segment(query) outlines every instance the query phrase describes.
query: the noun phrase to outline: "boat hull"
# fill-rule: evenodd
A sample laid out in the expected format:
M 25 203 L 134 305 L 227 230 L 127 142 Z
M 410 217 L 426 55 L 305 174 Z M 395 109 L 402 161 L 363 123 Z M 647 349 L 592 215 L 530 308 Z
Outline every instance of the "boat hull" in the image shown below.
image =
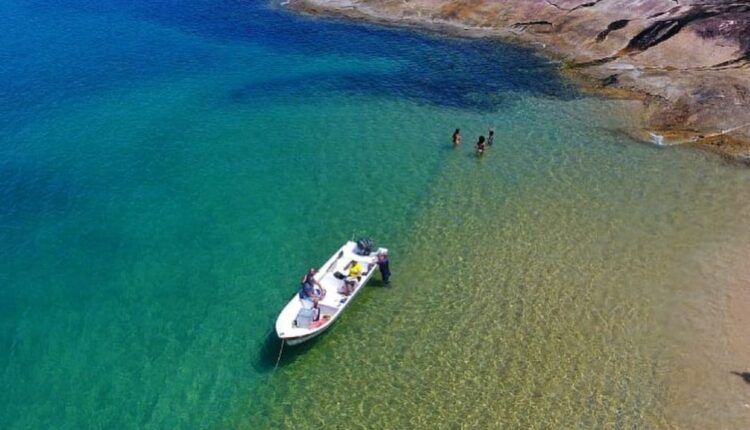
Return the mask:
M 378 252 L 388 252 L 383 247 L 367 255 L 359 255 L 355 253 L 357 243 L 349 241 L 336 251 L 330 259 L 322 265 L 315 278 L 326 291 L 325 297 L 319 301 L 320 319 L 314 322 L 308 327 L 298 327 L 296 323 L 299 312 L 303 307 L 303 303 L 296 294 L 283 309 L 276 321 L 276 332 L 278 337 L 288 345 L 298 345 L 318 336 L 327 330 L 343 312 L 364 287 L 374 274 L 377 269 L 376 258 Z M 351 261 L 358 261 L 367 267 L 355 289 L 348 297 L 340 292 L 340 286 L 345 281 L 334 275 L 338 273 L 345 273 L 347 266 Z
M 310 335 L 297 338 L 282 338 L 281 340 L 288 345 L 292 346 L 297 345 L 298 345 L 314 338 L 324 333 L 327 330 L 323 330 L 314 333 Z

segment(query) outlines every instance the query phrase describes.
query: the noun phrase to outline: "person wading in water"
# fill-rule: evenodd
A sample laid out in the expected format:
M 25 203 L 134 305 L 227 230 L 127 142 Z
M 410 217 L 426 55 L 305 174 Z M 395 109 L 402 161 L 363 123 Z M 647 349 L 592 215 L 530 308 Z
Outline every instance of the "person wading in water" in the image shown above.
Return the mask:
M 485 142 L 485 137 L 480 135 L 477 143 L 476 146 L 476 152 L 477 156 L 482 156 L 484 153 L 486 147 Z
M 452 142 L 454 146 L 460 145 L 461 143 L 461 137 L 460 130 L 458 127 L 454 132 L 452 136 Z

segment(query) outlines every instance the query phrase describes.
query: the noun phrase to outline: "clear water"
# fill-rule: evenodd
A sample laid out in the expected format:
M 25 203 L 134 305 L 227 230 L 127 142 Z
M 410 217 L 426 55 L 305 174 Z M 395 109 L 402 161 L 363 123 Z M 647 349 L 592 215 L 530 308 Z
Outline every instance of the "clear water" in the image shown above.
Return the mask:
M 0 90 L 0 428 L 612 428 L 741 426 L 750 422 L 740 402 L 745 389 L 726 350 L 704 344 L 721 332 L 722 298 L 730 295 L 750 239 L 744 223 L 750 213 L 750 172 L 697 151 L 643 145 L 625 138 L 630 112 L 626 104 L 582 96 L 557 75 L 553 66 L 526 50 L 488 42 L 450 40 L 401 31 L 304 18 L 270 7 L 265 1 L 32 1 L 10 0 L 0 4 Z M 322 263 L 343 240 L 366 234 L 392 249 L 393 288 L 382 288 L 375 281 L 325 337 L 285 352 L 275 372 L 279 346 L 271 332 L 278 311 L 291 296 L 305 267 Z M 497 130 L 497 144 L 479 161 L 470 146 L 490 126 Z M 448 140 L 455 126 L 463 129 L 465 145 L 453 150 Z M 702 358 L 686 360 L 697 349 Z

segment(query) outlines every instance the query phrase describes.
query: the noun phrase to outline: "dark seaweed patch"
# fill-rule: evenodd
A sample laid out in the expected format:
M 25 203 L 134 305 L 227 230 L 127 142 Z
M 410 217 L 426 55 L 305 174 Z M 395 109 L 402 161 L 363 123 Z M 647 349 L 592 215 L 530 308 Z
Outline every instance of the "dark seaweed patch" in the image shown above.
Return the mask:
M 76 191 L 72 185 L 61 180 L 59 176 L 52 173 L 27 164 L 11 163 L 0 165 L 0 221 L 5 222 L 22 219 L 29 219 L 50 212 L 58 212 L 69 207 L 72 198 Z
M 323 94 L 341 92 L 353 95 L 361 94 L 378 97 L 404 98 L 419 103 L 476 111 L 492 111 L 504 108 L 512 99 L 507 93 L 527 93 L 544 97 L 571 99 L 579 96 L 575 89 L 565 83 L 557 72 L 557 68 L 526 50 L 487 41 L 442 39 L 434 39 L 416 34 L 386 31 L 375 38 L 357 38 L 362 49 L 349 52 L 359 54 L 371 44 L 381 44 L 381 38 L 387 38 L 389 52 L 380 56 L 399 67 L 385 70 L 328 70 L 324 72 L 309 72 L 293 78 L 273 79 L 261 82 L 250 82 L 229 93 L 230 102 L 245 104 L 257 103 L 261 99 L 288 97 L 316 98 Z

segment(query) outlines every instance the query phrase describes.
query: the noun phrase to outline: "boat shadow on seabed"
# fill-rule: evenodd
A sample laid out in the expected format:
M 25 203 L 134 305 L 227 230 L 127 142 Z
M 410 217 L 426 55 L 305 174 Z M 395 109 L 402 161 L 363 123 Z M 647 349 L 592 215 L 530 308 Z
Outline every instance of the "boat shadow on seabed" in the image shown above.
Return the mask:
M 255 367 L 258 372 L 263 373 L 272 372 L 293 362 L 299 357 L 303 355 L 316 344 L 318 340 L 326 335 L 326 333 L 321 334 L 315 338 L 294 346 L 284 344 L 282 350 L 282 341 L 276 334 L 274 330 L 270 330 L 267 334 L 259 351 L 256 362 Z

